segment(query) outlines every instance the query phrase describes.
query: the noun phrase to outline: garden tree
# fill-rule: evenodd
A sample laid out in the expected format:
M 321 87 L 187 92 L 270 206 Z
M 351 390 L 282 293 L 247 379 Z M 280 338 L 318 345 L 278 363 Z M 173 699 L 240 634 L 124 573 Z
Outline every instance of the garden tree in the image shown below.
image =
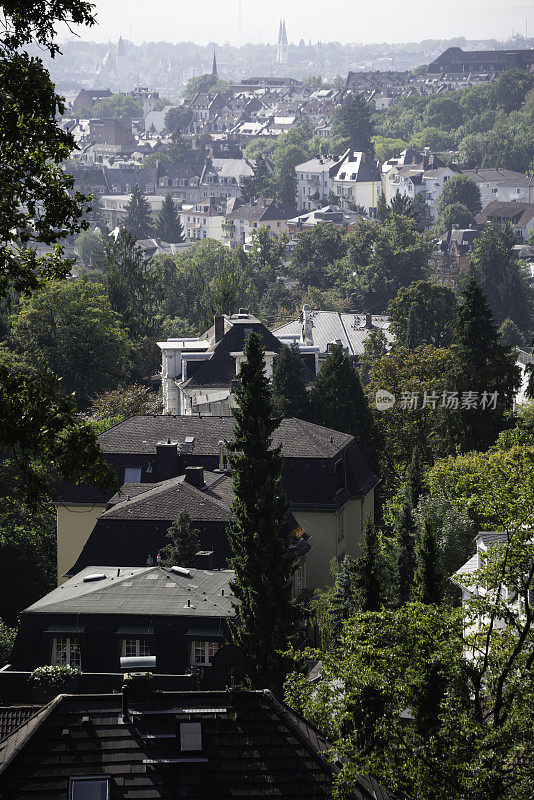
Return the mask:
M 165 197 L 160 211 L 156 225 L 156 234 L 162 241 L 170 243 L 180 243 L 184 241 L 184 236 L 183 227 L 181 221 L 171 194 L 167 193 Z
M 404 216 L 411 216 L 411 211 L 413 207 L 413 200 L 406 195 L 401 195 L 397 189 L 396 193 L 390 202 L 389 207 L 390 212 Z
M 509 318 L 514 322 L 523 333 L 530 332 L 534 323 L 534 296 L 524 264 L 519 260 L 513 248 L 516 243 L 515 233 L 511 226 L 503 226 L 494 224 L 485 228 L 483 234 L 475 243 L 469 264 L 469 273 L 480 285 L 486 295 L 498 324 Z
M 308 412 L 309 400 L 306 385 L 306 372 L 305 365 L 297 344 L 293 344 L 289 346 L 284 344 L 274 361 L 273 368 L 272 387 L 273 405 L 276 411 L 287 418 L 295 417 L 300 418 L 306 418 Z
M 364 352 L 360 359 L 359 368 L 361 381 L 364 386 L 367 386 L 371 368 L 374 362 L 379 360 L 387 355 L 389 347 L 387 338 L 383 329 L 378 327 L 372 327 L 364 341 Z
M 392 213 L 383 225 L 359 219 L 345 239 L 347 254 L 341 263 L 342 275 L 338 280 L 339 291 L 347 293 L 351 296 L 353 305 L 361 307 L 372 313 L 384 313 L 389 301 L 394 297 L 401 286 L 406 286 L 417 280 L 425 280 L 428 272 L 428 262 L 432 248 L 430 237 L 418 233 L 415 221 Z
M 387 203 L 385 192 L 381 192 L 379 196 L 377 201 L 376 212 L 376 217 L 379 221 L 384 222 L 388 218 L 390 209 Z
M 214 275 L 207 287 L 206 293 L 203 299 L 204 315 L 201 319 L 204 328 L 212 324 L 214 314 L 232 314 L 244 301 L 247 307 L 253 304 L 248 302 L 254 297 L 254 289 L 251 278 L 250 263 L 241 247 L 230 252 L 223 246 L 223 253 Z
M 283 233 L 276 238 L 268 228 L 263 226 L 252 231 L 251 246 L 249 252 L 249 266 L 256 290 L 260 298 L 276 282 L 283 269 L 283 259 L 288 239 L 287 234 Z
M 183 136 L 179 129 L 175 129 L 171 135 L 171 141 L 168 147 L 167 153 L 171 162 L 178 162 L 194 155 L 190 144 Z M 197 157 L 197 161 L 203 165 L 205 160 L 205 147 L 201 144 L 199 145 Z
M 438 347 L 448 347 L 452 342 L 456 303 L 455 293 L 449 288 L 425 281 L 419 281 L 406 287 L 401 287 L 394 298 L 389 304 L 387 311 L 390 322 L 390 330 L 396 341 L 396 346 L 412 349 L 424 344 L 428 344 Z
M 395 524 L 397 541 L 397 600 L 399 606 L 403 606 L 411 599 L 416 565 L 415 550 L 415 521 L 413 513 L 423 492 L 423 463 L 420 449 L 416 447 L 413 452 L 412 458 L 406 474 L 403 502 Z
M 329 640 L 334 646 L 341 636 L 344 624 L 355 612 L 357 608 L 356 599 L 357 586 L 356 581 L 356 565 L 354 560 L 350 555 L 345 555 L 335 574 L 335 583 L 329 599 L 329 609 L 330 631 Z
M 150 238 L 153 234 L 153 227 L 150 215 L 150 206 L 143 194 L 138 184 L 133 187 L 130 199 L 126 207 L 127 215 L 124 221 L 124 227 L 136 239 L 145 239 Z
M 77 401 L 83 406 L 87 405 L 91 394 L 115 387 L 122 380 L 128 377 L 131 369 L 132 344 L 119 316 L 112 308 L 108 297 L 102 285 L 89 282 L 50 282 L 37 293 L 22 300 L 17 312 L 11 317 L 10 347 L 22 356 L 31 353 L 32 363 L 59 376 L 65 393 L 75 392 Z
M 102 237 L 96 232 L 89 230 L 83 230 L 77 237 L 75 241 L 75 247 L 78 255 L 83 264 L 87 268 L 92 268 L 101 266 L 104 258 L 104 243 Z
M 463 112 L 458 100 L 446 95 L 434 96 L 426 106 L 424 114 L 426 125 L 433 126 L 445 130 L 453 131 L 461 125 L 463 120 Z
M 423 193 L 418 193 L 414 198 L 410 214 L 411 218 L 415 220 L 417 229 L 419 233 L 423 233 L 429 229 L 432 223 L 432 218 L 429 206 L 425 199 Z
M 443 602 L 443 580 L 440 569 L 438 545 L 436 533 L 428 521 L 425 521 L 416 543 L 416 566 L 414 578 L 413 595 L 420 603 L 439 605 Z
M 336 108 L 332 117 L 332 132 L 333 138 L 339 140 L 342 150 L 349 147 L 353 151 L 359 151 L 369 154 L 373 153 L 373 145 L 371 139 L 373 134 L 372 111 L 372 105 L 367 103 L 363 95 L 355 94 L 347 94 L 341 106 Z
M 352 364 L 350 358 L 340 345 L 332 345 L 331 350 L 315 379 L 310 396 L 310 411 L 312 420 L 319 425 L 353 435 L 362 450 L 371 464 L 376 460 L 377 436 L 372 415 L 361 385 L 359 374 Z
M 137 339 L 155 332 L 157 323 L 156 314 L 158 299 L 156 292 L 155 278 L 159 262 L 154 266 L 148 262 L 137 245 L 133 234 L 123 230 L 116 239 L 107 237 L 103 281 L 107 291 L 112 308 L 119 313 L 132 338 Z
M 440 194 L 437 204 L 437 210 L 439 215 L 448 206 L 457 203 L 461 204 L 467 208 L 473 216 L 479 213 L 482 209 L 479 186 L 467 175 L 456 175 L 446 181 Z
M 516 324 L 510 319 L 510 318 L 506 318 L 498 329 L 501 344 L 507 347 L 511 346 L 524 349 L 526 340 L 524 336 Z
M 441 233 L 451 230 L 454 226 L 460 229 L 468 229 L 474 220 L 474 216 L 468 207 L 462 203 L 458 202 L 454 202 L 442 208 L 439 212 L 436 222 L 436 229 Z
M 288 540 L 284 534 L 287 505 L 281 482 L 282 460 L 280 447 L 272 447 L 272 437 L 280 423 L 280 418 L 274 415 L 270 390 L 264 367 L 264 349 L 257 334 L 251 332 L 244 345 L 245 360 L 241 365 L 236 395 L 237 407 L 231 411 L 235 419 L 234 437 L 228 444 L 228 455 L 233 474 L 234 501 L 228 535 L 232 553 L 231 566 L 236 572 L 230 586 L 239 604 L 235 606 L 238 615 L 231 631 L 233 642 L 241 648 L 248 662 L 248 680 L 254 688 L 270 688 L 274 691 L 280 691 L 287 669 L 287 659 L 283 656 L 296 630 L 298 611 L 291 599 L 291 578 L 296 565 L 288 550 Z
M 277 177 L 276 189 L 277 197 L 281 203 L 290 208 L 296 208 L 297 184 L 297 176 L 295 168 L 291 163 L 285 163 L 281 169 Z
M 242 192 L 243 199 L 247 202 L 251 202 L 253 199 L 261 197 L 266 198 L 272 196 L 273 186 L 273 179 L 272 172 L 265 157 L 260 153 L 255 160 L 253 176 L 246 177 L 243 181 Z M 296 191 L 291 200 L 290 206 L 294 207 Z
M 374 149 L 374 155 L 376 159 L 382 162 L 386 162 L 395 155 L 406 149 L 408 143 L 399 138 L 393 138 L 376 135 L 372 137 L 372 141 Z
M 166 535 L 167 543 L 161 551 L 162 560 L 164 565 L 169 567 L 172 566 L 193 567 L 195 563 L 195 554 L 200 551 L 200 531 L 192 526 L 192 520 L 190 515 L 186 509 L 180 512 L 177 520 L 170 526 Z
M 89 113 L 89 117 L 94 118 L 118 118 L 141 119 L 143 116 L 143 108 L 142 101 L 130 95 L 121 93 L 117 93 L 103 99 L 94 105 Z
M 320 223 L 311 229 L 303 231 L 299 234 L 290 265 L 291 275 L 297 279 L 302 287 L 313 286 L 323 290 L 331 284 L 330 267 L 345 254 L 345 244 L 344 239 L 340 231 L 328 223 Z
M 3 664 L 9 663 L 9 659 L 16 635 L 18 629 L 9 627 L 1 618 L 0 621 L 0 662 Z
M 193 118 L 193 113 L 185 104 L 180 106 L 172 106 L 167 112 L 164 120 L 167 133 L 172 134 L 177 130 L 182 132 L 186 130 Z
M 184 94 L 186 101 L 192 100 L 197 93 L 215 94 L 217 92 L 226 90 L 230 87 L 228 83 L 218 78 L 218 76 L 211 74 L 199 75 L 188 80 Z
M 354 581 L 357 607 L 362 611 L 366 612 L 379 611 L 382 605 L 381 585 L 382 581 L 382 556 L 378 532 L 372 519 L 368 517 L 365 522 L 362 552 L 356 563 Z
M 426 126 L 411 137 L 410 146 L 418 150 L 422 150 L 427 147 L 434 152 L 441 152 L 449 150 L 454 146 L 455 139 L 454 134 L 434 126 Z
M 150 153 L 144 157 L 142 163 L 142 167 L 147 169 L 152 168 L 157 168 L 159 163 L 171 163 L 173 160 L 169 154 L 163 151 L 159 151 Z
M 117 387 L 92 397 L 86 415 L 91 419 L 97 421 L 113 418 L 119 421 L 135 415 L 161 414 L 161 401 L 157 394 L 144 386 L 137 384 Z
M 534 339 L 532 345 L 532 355 L 533 359 L 531 363 L 527 364 L 525 368 L 525 374 L 527 377 L 527 386 L 525 392 L 526 397 L 532 401 L 534 398 Z
M 499 335 L 488 303 L 482 289 L 472 277 L 467 283 L 460 300 L 455 323 L 453 345 L 453 360 L 448 382 L 458 392 L 459 408 L 449 419 L 461 452 L 472 450 L 486 450 L 495 440 L 499 432 L 506 427 L 506 412 L 511 411 L 514 395 L 520 384 L 520 376 L 513 353 L 499 342 Z M 475 393 L 475 402 L 470 405 L 465 400 L 467 392 Z
M 447 388 L 447 377 L 452 367 L 452 354 L 450 350 L 429 345 L 423 345 L 411 351 L 401 347 L 395 348 L 387 356 L 375 361 L 371 366 L 367 390 L 368 396 L 373 402 L 377 391 L 385 389 L 395 396 L 396 402 L 392 409 L 376 412 L 376 420 L 383 443 L 385 457 L 380 475 L 385 478 L 385 467 L 393 471 L 392 479 L 394 483 L 399 479 L 394 477 L 403 472 L 415 447 L 419 446 L 427 461 L 454 452 L 455 440 L 446 424 L 443 393 Z

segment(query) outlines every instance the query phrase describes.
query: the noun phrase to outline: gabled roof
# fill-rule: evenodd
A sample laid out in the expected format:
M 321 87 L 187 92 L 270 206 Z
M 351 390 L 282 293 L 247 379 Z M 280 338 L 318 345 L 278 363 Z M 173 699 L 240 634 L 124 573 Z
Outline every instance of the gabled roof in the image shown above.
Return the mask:
M 502 201 L 496 200 L 489 203 L 476 217 L 476 222 L 480 224 L 493 220 L 501 221 L 504 220 L 520 227 L 527 225 L 534 217 L 534 203 L 526 203 L 515 201 Z
M 239 218 L 251 221 L 266 222 L 273 220 L 285 220 L 290 218 L 295 212 L 295 207 L 284 206 L 282 203 L 271 198 L 263 198 L 251 203 L 234 204 L 234 208 L 226 213 L 227 218 Z
M 232 570 L 201 570 L 189 568 L 187 576 L 158 565 L 150 567 L 121 567 L 105 566 L 87 566 L 73 577 L 26 609 L 23 614 L 103 614 L 163 616 L 220 617 L 233 616 L 232 603 L 237 601 L 230 591 L 229 583 L 235 575 Z M 101 580 L 83 580 L 92 575 L 105 575 Z
M 381 181 L 380 172 L 376 163 L 369 158 L 362 152 L 354 152 L 341 165 L 335 179 L 336 180 L 359 182 L 374 182 Z
M 327 758 L 331 745 L 322 733 L 267 691 L 231 691 L 161 692 L 153 695 L 147 705 L 139 709 L 131 702 L 131 717 L 126 725 L 122 720 L 121 694 L 79 695 L 60 695 L 4 740 L 0 750 L 0 772 L 6 794 L 26 797 L 29 790 L 36 800 L 47 800 L 54 795 L 66 796 L 70 777 L 111 775 L 115 783 L 139 797 L 159 797 L 176 796 L 177 780 L 184 796 L 206 800 L 234 797 L 245 797 L 252 800 L 276 795 L 287 800 L 316 800 L 331 798 L 333 778 L 340 770 Z M 394 797 L 371 777 L 356 775 L 353 788 L 348 796 L 356 800 L 390 800 Z M 191 753 L 180 749 L 180 726 L 181 722 L 198 722 L 201 730 L 201 751 Z M 162 720 L 172 734 L 165 739 L 155 739 L 150 735 L 161 729 Z M 76 758 L 65 753 L 75 742 Z
M 158 415 L 133 416 L 101 434 L 98 438 L 102 450 L 107 454 L 155 454 L 156 444 L 169 438 L 173 441 L 184 442 L 186 436 L 194 437 L 192 454 L 198 456 L 219 456 L 219 440 L 232 439 L 235 422 L 231 417 L 205 417 Z M 283 420 L 272 438 L 275 446 L 281 445 L 284 458 L 309 459 L 332 459 L 354 439 L 347 434 L 293 418 Z
M 319 353 L 325 354 L 330 344 L 340 342 L 350 355 L 362 355 L 364 351 L 364 344 L 369 334 L 371 329 L 366 327 L 366 314 L 362 315 L 327 311 L 311 310 L 310 314 L 311 330 L 313 338 L 313 344 L 319 346 Z M 300 337 L 303 323 L 297 318 L 276 329 L 274 333 L 277 337 L 296 336 Z M 395 338 L 388 332 L 389 318 L 385 315 L 371 315 L 371 326 L 383 329 L 389 344 L 393 344 Z

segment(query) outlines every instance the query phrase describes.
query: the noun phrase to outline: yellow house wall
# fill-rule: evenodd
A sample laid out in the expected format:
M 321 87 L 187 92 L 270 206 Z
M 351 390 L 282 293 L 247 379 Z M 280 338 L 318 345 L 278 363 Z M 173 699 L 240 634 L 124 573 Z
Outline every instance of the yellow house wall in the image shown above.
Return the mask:
M 346 554 L 357 558 L 360 554 L 364 521 L 369 516 L 373 519 L 374 499 L 374 490 L 364 498 L 353 498 L 339 511 L 324 512 L 310 511 L 292 511 L 297 522 L 310 537 L 312 549 L 306 558 L 306 588 L 325 587 L 333 584 L 330 567 L 332 559 L 337 559 Z
M 57 506 L 57 581 L 59 586 L 65 582 L 64 574 L 74 565 L 90 535 L 98 519 L 105 509 L 106 505 L 81 505 Z

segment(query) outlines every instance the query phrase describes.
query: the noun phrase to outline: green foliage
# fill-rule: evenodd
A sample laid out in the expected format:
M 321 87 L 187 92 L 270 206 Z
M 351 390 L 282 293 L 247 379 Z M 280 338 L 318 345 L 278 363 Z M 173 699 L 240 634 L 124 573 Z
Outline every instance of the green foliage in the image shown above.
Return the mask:
M 193 118 L 193 115 L 190 109 L 183 105 L 181 106 L 174 106 L 168 110 L 165 116 L 165 125 L 167 132 L 172 134 L 177 130 L 184 132 Z
M 452 343 L 456 304 L 456 296 L 451 289 L 424 281 L 419 281 L 407 287 L 401 287 L 396 296 L 390 303 L 387 310 L 390 322 L 390 330 L 396 339 L 396 346 L 411 349 L 427 343 L 436 347 L 447 347 Z
M 349 147 L 353 151 L 360 151 L 368 154 L 373 152 L 373 146 L 371 138 L 374 132 L 371 112 L 372 108 L 370 104 L 366 102 L 362 94 L 347 94 L 341 106 L 336 107 L 332 117 L 332 130 L 333 138 L 339 141 L 343 150 Z
M 161 399 L 152 391 L 141 385 L 134 384 L 126 386 L 121 386 L 95 396 L 91 398 L 91 403 L 87 411 L 87 417 L 94 421 L 99 421 L 114 418 L 118 422 L 131 416 L 157 414 L 161 413 Z
M 416 447 L 413 452 L 412 458 L 406 474 L 403 503 L 395 524 L 397 543 L 397 601 L 400 608 L 410 600 L 413 590 L 416 562 L 415 547 L 416 543 L 415 534 L 415 521 L 413 513 L 423 492 L 422 479 L 423 466 L 420 448 Z
M 124 227 L 137 239 L 145 239 L 150 238 L 153 234 L 153 227 L 150 215 L 150 206 L 143 194 L 138 184 L 133 187 L 129 202 L 126 207 L 127 215 L 124 221 Z
M 357 608 L 356 603 L 356 591 L 357 587 L 356 580 L 356 563 L 351 556 L 345 555 L 336 571 L 334 587 L 329 598 L 329 611 L 330 625 L 329 640 L 333 646 L 338 642 L 343 630 L 343 624 L 353 615 Z
M 271 197 L 274 189 L 273 182 L 273 176 L 265 158 L 260 152 L 255 159 L 254 173 L 253 176 L 247 177 L 243 180 L 242 193 L 243 199 L 248 202 L 261 197 L 266 198 Z M 296 188 L 294 193 L 291 197 L 289 205 L 293 207 L 295 203 Z
M 273 369 L 272 388 L 273 404 L 275 411 L 287 418 L 305 418 L 308 411 L 309 400 L 306 385 L 304 363 L 299 351 L 298 345 L 294 344 L 290 346 L 284 345 L 274 360 Z
M 355 574 L 355 582 L 357 607 L 362 611 L 380 611 L 382 604 L 382 592 L 383 566 L 379 535 L 373 521 L 368 517 L 365 522 L 362 552 L 356 563 Z
M 364 353 L 360 360 L 359 369 L 362 383 L 365 387 L 369 382 L 370 371 L 373 364 L 388 354 L 388 341 L 383 329 L 378 327 L 372 327 L 364 341 Z
M 184 241 L 183 227 L 171 194 L 167 193 L 164 199 L 158 218 L 156 225 L 156 234 L 162 241 L 170 243 L 180 243 Z
M 526 338 L 515 323 L 510 318 L 506 318 L 499 328 L 499 334 L 501 343 L 506 347 L 511 347 L 524 348 L 526 343 Z
M 121 93 L 117 93 L 103 99 L 94 105 L 89 115 L 94 118 L 116 118 L 139 119 L 143 117 L 143 108 L 142 101 L 129 95 Z
M 473 217 L 480 212 L 482 208 L 480 195 L 480 191 L 474 181 L 468 175 L 456 175 L 446 181 L 439 198 L 437 205 L 438 214 L 442 213 L 443 209 L 453 204 L 460 204 L 466 207 L 470 212 Z
M 218 76 L 211 74 L 204 74 L 204 75 L 193 77 L 188 80 L 184 94 L 186 101 L 192 100 L 197 93 L 203 93 L 214 94 L 218 92 L 225 92 L 229 87 L 228 83 L 218 78 Z
M 272 437 L 281 420 L 274 416 L 270 391 L 264 371 L 264 351 L 259 336 L 253 333 L 247 339 L 244 349 L 245 359 L 239 373 L 239 386 L 236 393 L 237 407 L 231 411 L 235 419 L 234 438 L 228 444 L 229 460 L 232 468 L 235 497 L 228 532 L 232 553 L 231 567 L 236 571 L 231 587 L 236 599 L 237 620 L 232 628 L 232 638 L 248 659 L 248 678 L 252 687 L 279 690 L 287 669 L 287 663 L 283 654 L 296 630 L 297 609 L 290 597 L 290 579 L 295 567 L 294 559 L 290 557 L 284 532 L 287 504 L 281 485 L 282 456 L 279 448 L 272 448 Z
M 193 567 L 195 562 L 195 555 L 200 549 L 200 531 L 192 526 L 192 520 L 190 515 L 187 510 L 181 511 L 177 520 L 170 526 L 166 535 L 167 544 L 162 550 L 161 555 L 163 562 L 166 566 L 172 566 Z
M 159 151 L 154 153 L 150 153 L 143 158 L 142 165 L 143 168 L 156 168 L 159 163 L 171 163 L 173 159 L 171 158 L 170 154 L 162 151 Z
M 49 688 L 58 689 L 63 686 L 70 679 L 75 678 L 81 675 L 81 671 L 68 665 L 60 666 L 47 665 L 38 667 L 31 672 L 29 679 L 34 686 L 41 686 Z
M 93 283 L 72 282 L 66 283 L 52 282 L 31 297 L 22 300 L 18 311 L 11 319 L 10 343 L 14 350 L 22 355 L 31 353 L 33 364 L 44 370 L 49 370 L 62 378 L 62 386 L 65 393 L 75 392 L 79 403 L 85 405 L 93 393 L 113 388 L 119 381 L 127 377 L 131 369 L 132 344 L 118 314 L 113 311 L 106 293 L 101 285 Z
M 104 243 L 101 236 L 90 230 L 85 230 L 78 235 L 75 241 L 75 247 L 78 255 L 81 261 L 86 268 L 93 268 L 101 265 L 104 257 Z
M 379 134 L 372 137 L 372 141 L 374 148 L 374 154 L 376 159 L 382 162 L 386 162 L 398 152 L 398 153 L 407 148 L 407 143 L 403 139 L 380 136 Z
M 440 605 L 443 600 L 443 578 L 440 570 L 438 544 L 435 530 L 429 522 L 425 520 L 417 541 L 416 550 L 416 566 L 414 578 L 414 598 L 420 602 L 426 604 Z
M 461 229 L 468 229 L 474 220 L 473 214 L 465 204 L 459 202 L 455 202 L 441 208 L 436 221 L 436 229 L 441 233 L 451 230 L 455 226 Z
M 523 333 L 529 332 L 534 324 L 534 293 L 529 284 L 529 279 L 523 263 L 519 260 L 513 248 L 516 243 L 515 234 L 511 226 L 504 226 L 494 224 L 487 227 L 474 246 L 469 265 L 469 273 L 480 285 L 486 295 L 498 324 L 507 318 L 511 319 Z
M 344 256 L 345 250 L 345 241 L 339 230 L 327 223 L 320 223 L 310 229 L 299 233 L 290 266 L 291 274 L 299 280 L 299 284 L 304 288 L 309 285 L 322 289 L 327 288 L 331 281 L 331 268 L 334 263 Z
M 0 617 L 0 663 L 3 668 L 8 662 L 15 639 L 17 631 L 17 628 L 10 628 Z

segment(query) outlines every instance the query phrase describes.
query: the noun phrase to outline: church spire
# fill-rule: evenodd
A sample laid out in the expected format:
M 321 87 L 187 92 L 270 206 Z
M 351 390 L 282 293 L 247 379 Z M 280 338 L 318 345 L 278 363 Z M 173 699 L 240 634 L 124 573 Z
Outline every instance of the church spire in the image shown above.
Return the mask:
M 218 72 L 217 65 L 215 50 L 214 51 L 213 56 L 212 75 L 217 76 L 218 76 Z

